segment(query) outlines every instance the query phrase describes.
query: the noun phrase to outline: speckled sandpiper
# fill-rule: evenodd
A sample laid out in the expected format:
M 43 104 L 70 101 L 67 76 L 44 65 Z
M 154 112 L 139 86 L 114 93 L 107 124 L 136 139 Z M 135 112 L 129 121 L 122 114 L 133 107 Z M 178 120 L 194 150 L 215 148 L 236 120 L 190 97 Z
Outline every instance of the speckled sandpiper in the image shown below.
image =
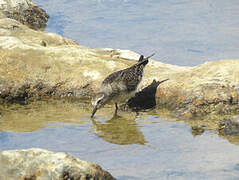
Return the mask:
M 118 107 L 117 103 L 120 102 L 124 102 L 128 99 L 134 95 L 137 88 L 142 79 L 144 68 L 147 64 L 148 63 L 148 59 L 154 55 L 154 54 L 151 55 L 145 58 L 141 55 L 138 62 L 132 66 L 128 68 L 115 72 L 107 76 L 103 81 L 101 85 L 100 91 L 93 97 L 91 102 L 94 108 L 93 109 L 91 117 L 92 118 L 98 109 L 99 109 L 109 102 L 111 101 L 115 102 L 115 114 L 117 113 Z

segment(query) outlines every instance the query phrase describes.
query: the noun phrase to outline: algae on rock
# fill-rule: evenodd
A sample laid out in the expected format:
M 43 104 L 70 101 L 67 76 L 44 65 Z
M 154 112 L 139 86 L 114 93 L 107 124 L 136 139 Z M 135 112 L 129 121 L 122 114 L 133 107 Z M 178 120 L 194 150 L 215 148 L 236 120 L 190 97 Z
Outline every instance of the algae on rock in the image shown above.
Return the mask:
M 33 149 L 19 150 L 0 151 L 0 179 L 16 180 L 37 179 L 73 179 L 86 180 L 90 179 L 107 180 L 113 180 L 115 179 L 111 174 L 104 170 L 98 165 L 81 160 L 67 153 L 59 152 L 57 153 L 37 148 L 31 148 Z
M 53 33 L 47 33 L 33 30 L 19 22 L 5 17 L 0 19 L 0 93 L 1 101 L 14 102 L 21 101 L 26 102 L 30 99 L 41 99 L 41 97 L 69 97 L 80 98 L 85 97 L 89 98 L 99 87 L 102 80 L 109 74 L 113 72 L 130 66 L 138 60 L 139 54 L 126 50 L 112 49 L 108 48 L 104 49 L 93 49 L 81 46 L 74 41 Z M 139 89 L 145 87 L 151 83 L 154 79 L 158 81 L 168 79 L 170 79 L 158 87 L 156 93 L 156 98 L 157 106 L 166 107 L 184 116 L 190 117 L 206 115 L 211 113 L 216 114 L 223 114 L 238 113 L 239 109 L 239 69 L 239 60 L 222 60 L 213 62 L 209 62 L 193 67 L 188 67 L 165 64 L 151 59 L 148 65 L 145 69 L 143 80 Z
M 45 11 L 37 6 L 32 0 L 4 0 L 0 1 L 0 9 L 1 13 L 0 14 L 0 19 L 1 17 L 3 18 L 4 16 L 8 18 L 14 19 L 27 26 L 35 30 L 44 30 L 47 24 L 48 19 L 49 17 Z

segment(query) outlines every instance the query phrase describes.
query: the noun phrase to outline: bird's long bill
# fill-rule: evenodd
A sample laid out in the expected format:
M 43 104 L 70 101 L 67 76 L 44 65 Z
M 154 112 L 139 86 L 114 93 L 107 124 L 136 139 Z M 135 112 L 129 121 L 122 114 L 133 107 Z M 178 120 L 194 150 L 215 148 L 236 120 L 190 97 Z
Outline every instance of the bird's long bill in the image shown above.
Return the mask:
M 97 110 L 97 107 L 95 106 L 92 112 L 91 117 L 92 119 Z

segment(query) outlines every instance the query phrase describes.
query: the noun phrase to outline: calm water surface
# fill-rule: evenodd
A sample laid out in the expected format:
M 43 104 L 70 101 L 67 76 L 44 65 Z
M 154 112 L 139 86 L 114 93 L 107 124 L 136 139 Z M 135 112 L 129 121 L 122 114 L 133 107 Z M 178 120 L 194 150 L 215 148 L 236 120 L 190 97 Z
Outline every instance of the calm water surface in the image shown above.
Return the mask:
M 91 107 L 82 103 L 73 103 L 57 101 L 55 102 L 39 102 L 24 106 L 14 106 L 9 108 L 8 111 L 2 111 L 0 121 L 0 150 L 17 149 L 36 147 L 42 148 L 54 151 L 68 152 L 90 162 L 94 162 L 99 164 L 105 169 L 118 179 L 122 180 L 181 179 L 226 179 L 230 180 L 239 178 L 239 145 L 238 147 L 239 138 L 235 138 L 229 143 L 230 139 L 218 136 L 217 132 L 214 127 L 204 124 L 205 129 L 204 133 L 197 133 L 193 132 L 191 127 L 193 122 L 175 118 L 171 113 L 166 110 L 153 110 L 137 114 L 133 113 L 120 112 L 118 117 L 112 118 L 113 109 L 108 106 L 100 110 L 93 121 L 89 118 Z
M 55 151 L 61 151 L 68 152 L 84 160 L 97 163 L 118 179 L 122 180 L 183 179 L 214 179 L 233 180 L 239 178 L 239 137 L 225 137 L 219 136 L 216 130 L 217 126 L 208 124 L 202 120 L 199 124 L 204 127 L 198 132 L 190 128 L 199 122 L 194 121 L 178 119 L 166 110 L 152 110 L 148 112 L 142 112 L 137 115 L 133 113 L 120 113 L 120 117 L 112 118 L 113 110 L 109 107 L 105 107 L 98 112 L 94 122 L 89 118 L 91 107 L 83 103 L 54 102 L 48 103 L 42 101 L 25 106 L 12 106 L 6 111 L 1 109 L 0 124 L 0 150 L 17 149 L 37 147 Z M 203 0 L 199 1 L 187 0 L 108 0 L 74 0 L 68 1 L 50 0 L 35 0 L 39 5 L 48 12 L 51 17 L 46 31 L 57 33 L 75 40 L 82 45 L 94 48 L 101 48 L 108 47 L 112 48 L 129 49 L 147 55 L 153 52 L 157 53 L 156 59 L 166 63 L 191 66 L 210 60 L 216 60 L 224 58 L 239 58 L 239 0 Z
M 202 0 L 198 1 L 194 0 L 128 0 L 70 0 L 66 1 L 54 0 L 35 0 L 39 5 L 47 11 L 50 16 L 49 23 L 46 31 L 57 33 L 75 40 L 81 45 L 96 48 L 110 48 L 129 49 L 145 55 L 151 54 L 156 51 L 155 59 L 166 63 L 190 66 L 200 64 L 206 61 L 233 58 L 239 58 L 239 4 L 238 0 Z

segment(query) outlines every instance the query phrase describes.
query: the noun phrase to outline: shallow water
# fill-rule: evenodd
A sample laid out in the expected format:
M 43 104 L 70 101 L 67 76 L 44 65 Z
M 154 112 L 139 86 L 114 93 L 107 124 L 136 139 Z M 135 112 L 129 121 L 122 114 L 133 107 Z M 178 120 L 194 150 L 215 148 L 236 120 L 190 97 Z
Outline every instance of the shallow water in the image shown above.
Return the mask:
M 228 180 L 239 179 L 239 137 L 230 136 L 226 137 L 218 135 L 217 124 L 203 120 L 199 121 L 183 119 L 179 119 L 170 112 L 164 109 L 138 113 L 140 114 L 122 112 L 116 117 L 112 119 L 113 109 L 109 105 L 97 112 L 94 122 L 89 118 L 91 109 L 88 103 L 56 101 L 48 102 L 41 101 L 24 106 L 14 105 L 0 111 L 0 150 L 17 149 L 37 147 L 55 151 L 61 151 L 68 152 L 87 161 L 97 163 L 107 170 L 115 177 L 120 180 L 185 179 L 218 179 Z M 43 0 L 35 0 L 51 16 L 46 32 L 54 32 L 75 40 L 81 45 L 96 48 L 109 48 L 129 49 L 145 55 L 156 53 L 155 59 L 166 63 L 190 66 L 199 64 L 209 60 L 216 60 L 226 58 L 239 58 L 239 4 L 237 0 L 203 0 L 199 1 L 187 0 L 170 0 L 166 1 L 160 0 L 77 0 L 65 1 L 53 0 L 49 1 Z
M 216 129 L 202 121 L 200 126 L 203 127 L 204 132 L 198 133 L 193 132 L 191 126 L 195 125 L 193 121 L 179 119 L 165 109 L 157 110 L 151 110 L 147 112 L 133 113 L 119 112 L 119 117 L 112 118 L 113 110 L 111 106 L 106 107 L 97 112 L 96 117 L 93 121 L 90 118 L 91 107 L 85 103 L 57 101 L 47 102 L 42 101 L 23 106 L 18 105 L 8 107 L 7 111 L 2 110 L 0 121 L 0 150 L 17 149 L 36 147 L 42 148 L 54 151 L 67 152 L 79 157 L 83 160 L 96 163 L 100 165 L 118 179 L 121 180 L 172 179 L 237 179 L 239 175 L 239 146 L 237 145 L 239 138 L 235 138 L 230 142 L 224 137 L 218 136 Z
M 145 55 L 151 54 L 156 51 L 155 59 L 166 63 L 190 66 L 200 64 L 206 61 L 233 58 L 239 58 L 239 53 L 238 49 L 239 45 L 239 5 L 238 0 L 202 0 L 198 1 L 192 0 L 117 0 L 75 0 L 67 1 L 53 0 L 49 1 L 45 0 L 35 0 L 50 16 L 49 22 L 46 31 L 57 33 L 75 40 L 81 45 L 93 48 L 110 48 L 129 49 Z

